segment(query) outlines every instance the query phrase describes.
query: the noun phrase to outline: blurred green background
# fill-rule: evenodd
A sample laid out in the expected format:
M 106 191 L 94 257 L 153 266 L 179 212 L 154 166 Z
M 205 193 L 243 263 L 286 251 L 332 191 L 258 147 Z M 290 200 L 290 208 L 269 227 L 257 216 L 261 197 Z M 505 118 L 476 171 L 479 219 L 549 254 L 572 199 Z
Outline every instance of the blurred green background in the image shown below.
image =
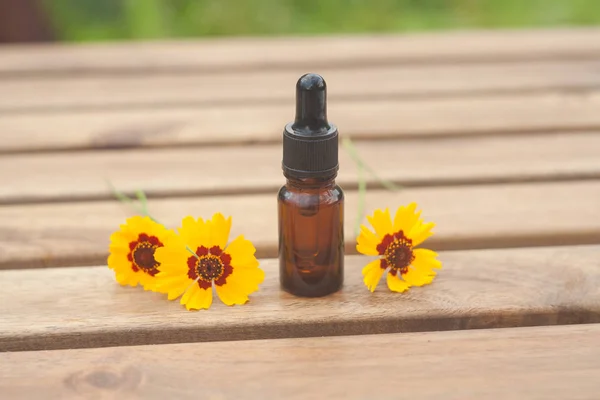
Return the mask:
M 59 39 L 70 41 L 173 38 L 206 36 L 312 34 L 416 31 L 451 29 L 492 28 L 567 27 L 600 24 L 600 0 L 47 0 L 44 4 L 50 16 Z

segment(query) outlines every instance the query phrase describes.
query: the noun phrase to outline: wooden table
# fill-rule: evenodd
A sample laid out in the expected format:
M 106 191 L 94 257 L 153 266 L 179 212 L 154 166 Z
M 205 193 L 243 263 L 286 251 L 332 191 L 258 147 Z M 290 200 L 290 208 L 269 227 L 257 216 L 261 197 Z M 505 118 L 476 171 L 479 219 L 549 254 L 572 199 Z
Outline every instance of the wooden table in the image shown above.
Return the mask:
M 255 39 L 15 47 L 0 47 L 0 385 L 1 398 L 168 398 L 519 399 L 598 399 L 600 382 L 600 29 L 542 31 L 447 33 L 433 35 Z M 351 137 L 364 160 L 384 178 L 402 186 L 399 192 L 388 191 L 369 176 L 366 211 L 417 201 L 426 220 L 437 222 L 436 234 L 429 242 L 445 266 L 433 284 L 404 294 L 391 294 L 383 284 L 371 295 L 362 284 L 360 271 L 367 258 L 355 254 L 354 229 L 357 205 L 357 168 L 346 151 L 341 151 L 339 182 L 347 192 L 346 225 L 347 251 L 345 289 L 320 300 L 296 298 L 279 291 L 277 270 L 276 191 L 284 183 L 280 168 L 282 127 L 293 118 L 294 84 L 303 72 L 321 72 L 329 84 L 329 116 L 344 137 Z M 228 308 L 217 301 L 209 311 L 190 312 L 156 294 L 118 286 L 106 264 L 109 236 L 132 211 L 114 199 L 106 180 L 124 192 L 146 191 L 152 215 L 174 227 L 184 215 L 208 216 L 217 211 L 233 216 L 233 236 L 242 233 L 255 243 L 267 279 L 247 305 Z

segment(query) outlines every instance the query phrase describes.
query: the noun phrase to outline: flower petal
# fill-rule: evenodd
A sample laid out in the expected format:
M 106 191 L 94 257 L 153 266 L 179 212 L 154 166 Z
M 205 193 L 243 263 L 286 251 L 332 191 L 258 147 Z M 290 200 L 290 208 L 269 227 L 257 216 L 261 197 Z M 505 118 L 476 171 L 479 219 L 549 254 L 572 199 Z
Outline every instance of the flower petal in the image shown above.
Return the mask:
M 109 250 L 111 254 L 118 253 L 125 253 L 125 257 L 130 251 L 129 247 L 129 243 L 137 239 L 137 235 L 133 236 L 135 235 L 128 234 L 122 231 L 116 231 L 110 235 L 110 241 Z
M 224 249 L 228 241 L 231 225 L 232 220 L 230 216 L 227 220 L 221 213 L 214 214 L 210 222 L 210 242 L 208 247 L 217 246 L 221 249 Z
M 134 216 L 127 219 L 125 224 L 121 226 L 121 231 L 123 232 L 124 236 L 131 240 L 137 239 L 140 233 L 148 233 L 153 232 L 162 227 L 147 216 Z
M 225 285 L 232 283 L 242 292 L 248 295 L 258 290 L 260 284 L 264 281 L 265 275 L 263 270 L 259 268 L 235 268 L 232 274 L 228 276 Z
M 421 270 L 431 274 L 435 275 L 435 271 L 432 269 L 441 269 L 442 265 L 440 261 L 436 259 L 437 253 L 431 250 L 427 249 L 419 249 L 414 249 L 413 251 L 414 259 L 411 265 L 413 267 L 417 270 Z
M 131 262 L 127 259 L 127 255 L 117 254 L 112 253 L 108 255 L 107 263 L 108 267 L 116 271 L 121 272 L 134 273 L 131 267 Z
M 134 287 L 138 285 L 139 281 L 138 277 L 133 271 L 131 272 L 125 270 L 121 271 L 120 271 L 115 274 L 115 278 L 120 285 L 126 286 L 130 286 Z
M 197 284 L 194 284 L 185 294 L 180 303 L 185 305 L 187 310 L 192 310 L 207 309 L 211 306 L 212 302 L 212 288 L 204 289 L 200 288 Z M 183 302 L 185 297 L 185 303 Z
M 397 210 L 394 219 L 393 228 L 394 232 L 402 231 L 406 235 L 412 229 L 414 225 L 418 220 L 421 212 L 416 213 L 415 211 L 417 206 L 417 204 L 413 202 L 406 206 L 400 206 Z
M 160 273 L 156 275 L 156 279 L 151 289 L 159 293 L 164 293 L 168 294 L 168 299 L 172 300 L 178 297 L 185 292 L 188 287 L 195 282 L 191 280 L 186 276 L 182 275 L 163 277 Z
M 187 216 L 182 221 L 182 225 L 178 230 L 180 237 L 184 244 L 194 251 L 201 246 L 207 247 L 207 245 L 210 241 L 210 232 L 209 221 L 205 222 L 202 218 L 195 219 L 191 216 Z
M 201 292 L 208 292 L 212 302 L 212 294 L 211 290 L 204 290 L 200 288 L 197 284 L 193 284 L 183 295 L 180 301 L 180 304 L 185 305 L 187 310 L 195 309 L 199 309 L 200 304 L 204 305 L 206 302 L 205 300 L 206 294 Z M 212 303 L 208 303 L 209 306 Z
M 369 290 L 373 292 L 377 286 L 382 276 L 386 269 L 381 268 L 381 261 L 382 260 L 378 259 L 371 262 L 364 267 L 362 271 L 363 277 L 363 281 Z
M 181 241 L 173 240 L 175 241 L 170 241 L 163 247 L 157 248 L 154 254 L 155 260 L 160 263 L 159 268 L 160 272 L 157 276 L 165 277 L 186 274 L 188 269 L 187 262 L 188 258 L 194 255 L 189 252 Z
M 139 277 L 139 284 L 145 289 L 143 290 L 155 291 L 154 287 L 156 283 L 156 276 L 152 276 L 145 273 L 141 271 L 140 270 L 137 274 Z
M 228 282 L 221 286 L 216 286 L 217 294 L 223 303 L 229 306 L 237 304 L 241 305 L 248 301 L 248 296 L 244 292 L 243 288 L 240 287 L 240 284 L 233 281 L 228 280 Z
M 392 291 L 401 293 L 407 290 L 411 286 L 408 282 L 404 281 L 399 278 L 398 274 L 394 275 L 388 272 L 387 277 L 387 282 L 388 288 Z
M 168 294 L 168 299 L 172 300 L 180 296 L 192 285 L 196 285 L 193 280 L 188 276 L 189 268 L 187 264 L 188 258 L 194 255 L 188 251 L 179 237 L 175 238 L 167 242 L 165 246 L 155 251 L 155 259 L 161 263 L 159 273 L 155 275 L 155 282 L 151 288 L 154 291 Z
M 357 244 L 356 248 L 359 253 L 367 255 L 378 255 L 377 246 L 380 241 L 376 235 L 370 230 L 366 226 L 361 225 L 361 230 L 360 234 L 357 239 Z
M 368 221 L 370 222 L 374 229 L 380 241 L 386 234 L 393 234 L 392 228 L 393 229 L 392 223 L 389 211 L 387 208 L 383 211 L 378 209 L 374 212 L 373 216 L 367 216 Z
M 435 269 L 440 269 L 442 266 L 440 261 L 436 259 L 437 253 L 428 249 L 414 249 L 413 254 L 415 258 L 409 267 L 407 273 L 403 275 L 403 278 L 413 286 L 422 286 L 432 282 L 436 275 Z
M 422 243 L 428 238 L 434 234 L 430 231 L 435 227 L 435 223 L 423 223 L 422 221 L 418 221 L 411 230 L 407 236 L 412 240 L 412 246 L 416 246 Z
M 235 268 L 255 268 L 260 264 L 254 255 L 256 250 L 252 243 L 249 240 L 245 239 L 242 234 L 235 239 L 226 247 L 225 252 L 231 256 L 231 265 Z
M 365 255 L 378 255 L 378 251 L 375 249 L 371 247 L 368 247 L 360 243 L 356 245 L 356 248 L 357 252 L 358 252 Z
M 423 286 L 432 282 L 436 275 L 431 275 L 425 271 L 409 268 L 408 272 L 403 275 L 404 280 L 412 286 Z

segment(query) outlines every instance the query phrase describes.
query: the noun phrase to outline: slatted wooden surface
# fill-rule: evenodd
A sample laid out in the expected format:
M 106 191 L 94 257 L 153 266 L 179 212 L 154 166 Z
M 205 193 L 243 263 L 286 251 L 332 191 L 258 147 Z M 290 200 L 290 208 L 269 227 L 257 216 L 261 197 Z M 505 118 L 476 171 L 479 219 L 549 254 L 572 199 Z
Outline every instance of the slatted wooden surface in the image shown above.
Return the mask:
M 120 348 L 8 353 L 0 354 L 0 385 L 7 397 L 50 398 L 144 398 L 153 399 L 176 398 L 180 399 L 279 398 L 392 399 L 408 397 L 421 400 L 478 398 L 483 399 L 581 399 L 594 400 L 599 390 L 600 324 L 572 326 L 498 329 L 473 331 L 437 332 L 273 340 L 125 347 Z M 31 379 L 44 371 L 44 378 Z
M 424 218 L 437 222 L 436 235 L 427 243 L 437 250 L 478 248 L 517 247 L 537 245 L 589 244 L 600 243 L 600 181 L 565 182 L 414 188 L 396 192 L 373 190 L 367 195 L 366 206 L 369 211 L 377 207 L 395 207 L 415 200 L 424 210 Z M 106 261 L 109 236 L 130 213 L 129 208 L 114 200 L 95 202 L 57 203 L 4 206 L 0 208 L 1 231 L 0 238 L 0 269 L 91 264 L 97 265 Z M 255 243 L 259 257 L 277 257 L 277 232 L 276 189 L 272 193 L 222 196 L 183 197 L 151 200 L 150 211 L 155 218 L 174 228 L 179 226 L 182 218 L 187 215 L 210 216 L 215 209 L 233 217 L 232 235 L 243 234 Z M 359 198 L 354 190 L 347 193 L 345 233 L 348 253 L 355 253 L 354 225 Z
M 365 263 L 364 257 L 351 256 L 347 258 L 345 286 L 343 291 L 327 297 L 306 301 L 281 293 L 278 286 L 277 263 L 273 259 L 262 263 L 267 276 L 262 288 L 245 307 L 230 308 L 218 303 L 207 313 L 182 312 L 178 302 L 168 302 L 160 295 L 118 287 L 110 271 L 100 267 L 62 268 L 2 271 L 4 282 L 0 298 L 4 322 L 0 336 L 0 350 L 11 351 L 206 341 L 252 339 L 480 328 L 600 322 L 600 246 L 586 246 L 465 251 L 442 253 L 446 269 L 434 286 L 414 290 L 403 296 L 390 296 L 384 281 L 374 295 L 364 289 L 360 272 Z
M 6 155 L 0 158 L 0 170 L 16 169 L 20 174 L 1 174 L 0 179 L 0 203 L 11 204 L 82 200 L 104 200 L 113 198 L 107 179 L 123 191 L 132 194 L 135 190 L 143 188 L 149 196 L 164 197 L 257 193 L 275 193 L 282 184 L 282 175 L 278 166 L 281 161 L 281 147 L 277 144 L 248 147 L 222 147 L 118 151 L 58 153 Z M 406 140 L 399 147 L 397 141 L 361 142 L 359 150 L 363 159 L 383 178 L 403 186 L 420 187 L 436 186 L 593 179 L 600 177 L 600 136 L 592 132 L 563 132 L 555 134 L 476 138 L 451 138 L 428 141 Z M 339 184 L 347 190 L 357 189 L 357 169 L 347 152 L 342 151 L 340 156 L 343 167 L 339 174 Z M 130 165 L 154 165 L 152 173 Z M 368 179 L 372 187 L 377 187 L 378 181 L 369 175 Z M 198 179 L 198 174 L 208 170 L 212 172 Z M 80 167 L 64 174 L 73 165 Z M 251 165 L 253 174 L 244 170 Z
M 289 84 L 305 72 L 305 67 L 291 66 L 285 69 L 248 71 L 224 74 L 190 74 L 166 73 L 151 77 L 145 74 L 120 76 L 97 74 L 75 78 L 64 76 L 48 79 L 15 80 L 4 84 L 5 98 L 0 99 L 0 108 L 2 112 L 34 110 L 39 111 L 94 108 L 113 109 L 123 106 L 142 106 L 200 104 L 239 105 L 245 106 L 250 101 L 256 101 L 262 104 L 290 103 Z M 472 96 L 490 94 L 531 93 L 556 90 L 586 91 L 600 84 L 599 62 L 595 60 L 560 61 L 526 61 L 501 65 L 491 62 L 468 64 L 383 65 L 370 65 L 357 69 L 342 66 L 326 69 L 328 85 L 337 90 L 328 97 L 333 101 L 375 99 L 387 97 L 413 99 L 440 97 L 450 97 L 457 94 Z M 386 85 L 372 84 L 375 77 L 377 82 L 386 81 Z M 202 90 L 190 91 L 190 87 L 202 88 Z
M 31 76 L 96 74 L 105 73 L 140 73 L 169 71 L 206 73 L 272 69 L 285 69 L 293 67 L 312 68 L 328 68 L 335 67 L 360 68 L 372 65 L 392 65 L 412 63 L 424 64 L 447 63 L 475 63 L 484 61 L 503 62 L 519 60 L 576 59 L 594 59 L 600 50 L 597 28 L 585 29 L 568 29 L 491 32 L 465 32 L 398 36 L 394 35 L 339 36 L 260 39 L 249 38 L 147 43 L 103 44 L 75 48 L 68 46 L 35 46 L 3 50 L 0 70 L 4 75 Z
M 10 398 L 49 397 L 192 397 L 200 391 L 206 398 L 326 396 L 332 398 L 395 398 L 400 392 L 414 398 L 597 398 L 597 344 L 600 303 L 600 29 L 509 32 L 480 32 L 320 38 L 240 39 L 121 44 L 18 46 L 0 48 L 0 381 L 0 392 Z M 361 283 L 360 269 L 369 259 L 355 255 L 354 229 L 359 201 L 357 169 L 347 151 L 341 149 L 339 182 L 346 191 L 346 284 L 340 293 L 321 299 L 298 299 L 279 291 L 277 271 L 276 191 L 284 182 L 280 169 L 282 128 L 293 117 L 294 85 L 301 73 L 320 72 L 329 83 L 329 118 L 339 126 L 342 137 L 351 137 L 362 158 L 383 178 L 402 186 L 398 193 L 386 190 L 370 175 L 365 211 L 417 201 L 425 219 L 436 222 L 436 235 L 426 244 L 440 253 L 444 268 L 432 285 L 400 295 L 389 294 L 384 283 L 371 295 Z M 157 295 L 118 286 L 106 265 L 109 236 L 132 211 L 112 198 L 108 181 L 129 195 L 140 189 L 149 194 L 152 215 L 174 228 L 184 215 L 208 216 L 219 210 L 233 217 L 232 235 L 243 233 L 254 242 L 268 278 L 247 306 L 228 308 L 216 302 L 211 310 L 193 313 Z M 194 368 L 201 357 L 209 357 L 212 374 L 232 378 L 200 380 Z
M 116 110 L 92 110 L 24 113 L 18 112 L 3 116 L 0 125 L 6 139 L 1 146 L 1 151 L 50 150 L 77 150 L 106 148 L 206 146 L 265 143 L 276 143 L 281 139 L 282 121 L 293 119 L 293 102 L 263 105 L 255 103 L 222 107 L 218 105 L 135 108 L 123 113 L 123 106 Z M 600 126 L 600 117 L 596 111 L 600 106 L 600 93 L 592 91 L 583 94 L 576 92 L 523 95 L 516 94 L 496 96 L 453 98 L 433 98 L 429 101 L 396 99 L 364 100 L 333 103 L 329 109 L 331 120 L 337 122 L 345 134 L 364 140 L 399 138 L 430 138 L 454 136 L 482 136 L 508 134 L 593 130 Z

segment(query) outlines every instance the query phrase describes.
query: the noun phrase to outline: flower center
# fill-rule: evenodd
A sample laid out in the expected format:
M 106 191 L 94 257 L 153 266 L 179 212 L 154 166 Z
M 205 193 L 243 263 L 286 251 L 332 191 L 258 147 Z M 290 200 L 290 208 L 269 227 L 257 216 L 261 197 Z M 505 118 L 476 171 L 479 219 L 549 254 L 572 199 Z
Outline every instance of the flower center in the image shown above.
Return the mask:
M 133 256 L 134 261 L 137 265 L 139 267 L 143 269 L 150 269 L 154 267 L 157 263 L 154 258 L 154 248 L 149 243 L 145 242 L 139 244 L 134 251 Z
M 209 254 L 210 255 L 203 256 L 197 261 L 196 270 L 197 275 L 202 279 L 206 281 L 210 281 L 214 279 L 218 279 L 222 275 L 224 266 L 219 257 Z
M 211 288 L 213 283 L 219 287 L 225 284 L 228 276 L 234 271 L 231 265 L 231 256 L 223 251 L 220 247 L 216 246 L 211 247 L 210 249 L 204 246 L 199 246 L 194 255 L 190 256 L 187 261 L 188 269 L 188 277 L 193 280 L 197 281 L 200 288 L 205 289 Z
M 154 256 L 156 248 L 164 246 L 156 237 L 147 235 L 142 233 L 139 236 L 137 241 L 131 242 L 129 246 L 131 250 L 130 254 L 128 256 L 129 261 L 132 263 L 132 269 L 136 272 L 140 270 L 140 269 L 146 273 L 152 276 L 159 272 L 158 268 L 161 264 L 155 260 Z
M 403 235 L 395 235 L 395 239 L 388 245 L 385 251 L 384 256 L 388 266 L 402 274 L 406 273 L 410 264 L 414 261 L 415 257 L 412 250 L 412 242 Z

